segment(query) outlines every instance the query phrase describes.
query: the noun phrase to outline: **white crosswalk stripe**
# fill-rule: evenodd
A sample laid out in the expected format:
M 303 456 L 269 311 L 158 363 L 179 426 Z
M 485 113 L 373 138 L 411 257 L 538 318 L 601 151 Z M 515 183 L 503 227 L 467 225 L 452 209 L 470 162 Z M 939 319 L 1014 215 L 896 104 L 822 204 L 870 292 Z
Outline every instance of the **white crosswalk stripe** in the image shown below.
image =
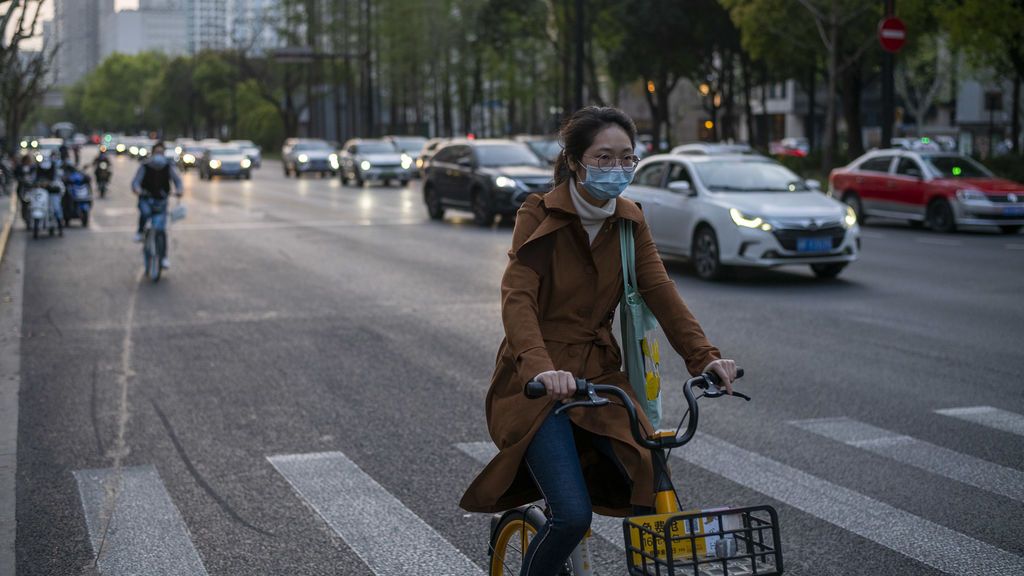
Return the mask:
M 142 574 L 149 576 L 206 576 L 207 572 L 189 536 L 187 528 L 154 467 L 149 465 L 129 468 L 80 470 L 74 473 L 83 507 L 87 528 L 99 571 L 104 576 L 132 576 Z
M 937 414 L 948 416 L 1020 436 L 1024 436 L 1024 415 L 1014 413 L 989 406 L 974 406 L 970 407 L 961 407 L 935 410 Z
M 1024 559 L 1018 556 L 859 493 L 705 434 L 698 434 L 695 440 L 682 449 L 673 452 L 673 456 L 735 482 L 948 574 L 970 576 L 981 574 L 1007 576 L 1024 574 Z
M 847 418 L 828 418 L 794 421 L 789 423 L 800 428 L 849 445 L 914 466 L 923 470 L 1019 501 L 1024 501 L 1024 473 L 1016 470 L 963 454 L 908 436 L 895 433 Z
M 480 568 L 362 470 L 341 452 L 269 456 L 268 460 L 289 483 L 297 493 L 362 560 L 378 576 L 404 576 L 408 574 L 429 574 L 433 576 L 469 576 L 483 574 Z

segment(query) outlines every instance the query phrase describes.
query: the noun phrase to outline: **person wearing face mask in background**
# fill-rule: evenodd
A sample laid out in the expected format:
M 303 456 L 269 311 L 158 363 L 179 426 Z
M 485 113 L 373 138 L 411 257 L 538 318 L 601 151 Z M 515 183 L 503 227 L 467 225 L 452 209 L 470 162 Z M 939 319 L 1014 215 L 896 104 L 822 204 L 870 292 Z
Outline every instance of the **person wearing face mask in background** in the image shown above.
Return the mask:
M 140 166 L 132 182 L 132 190 L 139 198 L 139 215 L 137 231 L 134 238 L 135 242 L 142 242 L 144 229 L 149 219 L 156 215 L 165 214 L 173 182 L 176 197 L 180 198 L 183 193 L 183 185 L 174 165 L 170 163 L 165 155 L 165 146 L 162 141 L 153 145 L 149 160 Z M 164 232 L 166 218 L 153 219 L 160 227 L 158 232 Z M 169 258 L 165 257 L 161 261 L 161 266 L 166 269 L 170 267 Z M 158 234 L 157 243 L 166 242 L 166 234 Z M 165 254 L 166 246 L 162 246 L 159 252 Z
M 559 133 L 564 148 L 555 165 L 555 188 L 544 195 L 532 194 L 518 211 L 508 263 L 502 282 L 502 315 L 506 338 L 502 343 L 486 401 L 487 426 L 499 452 L 466 490 L 460 505 L 468 511 L 494 513 L 544 499 L 551 516 L 530 543 L 523 560 L 521 576 L 555 576 L 589 528 L 593 509 L 606 515 L 623 516 L 654 509 L 653 470 L 650 452 L 634 443 L 626 413 L 621 410 L 577 410 L 554 414 L 556 407 L 575 393 L 575 378 L 620 386 L 637 402 L 611 331 L 614 313 L 624 290 L 618 228 L 625 219 L 633 223 L 638 289 L 691 374 L 714 371 L 730 394 L 737 366 L 709 342 L 665 270 L 638 205 L 620 196 L 631 181 L 638 160 L 634 154 L 636 130 L 632 120 L 618 109 L 588 106 L 571 115 Z M 547 387 L 546 399 L 531 400 L 524 397 L 524 385 L 534 379 Z M 641 411 L 641 420 L 648 434 L 654 430 Z

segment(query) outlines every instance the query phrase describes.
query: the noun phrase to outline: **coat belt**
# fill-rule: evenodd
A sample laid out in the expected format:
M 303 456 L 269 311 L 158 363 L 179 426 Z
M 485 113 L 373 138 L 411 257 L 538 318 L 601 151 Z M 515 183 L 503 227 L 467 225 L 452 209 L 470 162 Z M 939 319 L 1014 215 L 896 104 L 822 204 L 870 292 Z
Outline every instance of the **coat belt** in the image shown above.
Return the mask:
M 545 341 L 556 342 L 567 344 L 593 344 L 601 346 L 612 346 L 611 324 L 602 324 L 595 328 L 589 328 L 580 325 L 561 322 L 540 322 L 540 331 Z

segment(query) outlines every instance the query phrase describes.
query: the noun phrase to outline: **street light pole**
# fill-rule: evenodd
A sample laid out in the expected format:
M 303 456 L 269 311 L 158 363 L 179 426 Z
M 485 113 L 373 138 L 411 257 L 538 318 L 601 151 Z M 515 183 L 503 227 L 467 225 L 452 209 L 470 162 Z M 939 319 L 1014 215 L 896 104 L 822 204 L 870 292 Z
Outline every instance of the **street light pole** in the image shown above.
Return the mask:
M 887 50 L 883 50 L 882 75 L 882 138 L 881 147 L 890 147 L 893 136 L 894 118 L 894 54 Z M 883 0 L 885 12 L 885 18 L 891 18 L 894 14 L 894 0 Z

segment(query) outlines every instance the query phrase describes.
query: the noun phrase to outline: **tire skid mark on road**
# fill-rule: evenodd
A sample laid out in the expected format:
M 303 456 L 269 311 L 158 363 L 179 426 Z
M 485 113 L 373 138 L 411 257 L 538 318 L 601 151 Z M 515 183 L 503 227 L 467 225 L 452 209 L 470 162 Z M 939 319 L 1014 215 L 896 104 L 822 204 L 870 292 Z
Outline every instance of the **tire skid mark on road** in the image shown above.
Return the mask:
M 217 504 L 229 517 L 237 523 L 253 531 L 265 536 L 272 537 L 276 535 L 254 525 L 242 517 L 204 478 L 195 467 L 180 441 L 168 418 L 156 402 L 150 398 L 151 404 L 170 439 L 179 457 L 184 464 L 187 470 L 196 482 Z

